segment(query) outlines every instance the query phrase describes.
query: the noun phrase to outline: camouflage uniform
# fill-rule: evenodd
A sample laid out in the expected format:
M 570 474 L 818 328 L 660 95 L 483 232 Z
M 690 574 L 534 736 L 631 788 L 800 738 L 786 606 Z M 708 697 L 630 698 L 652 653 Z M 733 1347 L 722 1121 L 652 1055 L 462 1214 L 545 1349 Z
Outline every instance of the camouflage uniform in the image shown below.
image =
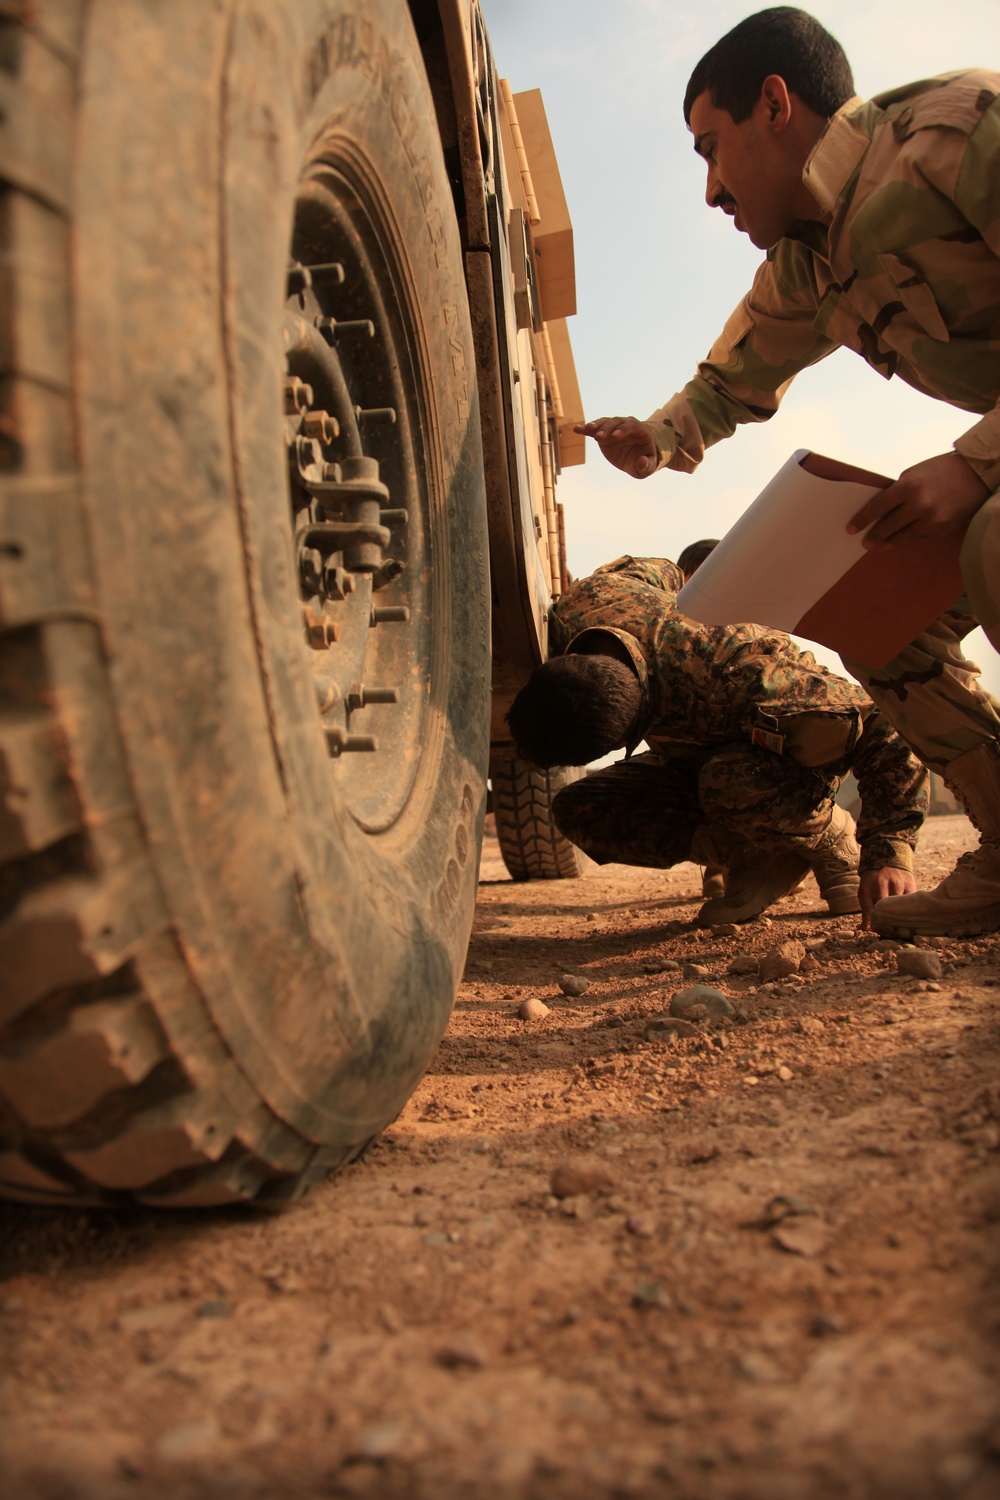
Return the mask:
M 953 446 L 992 492 L 1000 483 L 1000 73 L 973 70 L 915 83 L 865 102 L 852 98 L 832 119 L 805 166 L 803 179 L 821 207 L 824 220 L 800 225 L 769 251 L 748 295 L 734 313 L 694 379 L 651 417 L 661 464 L 688 473 L 701 461 L 706 447 L 732 434 L 739 423 L 767 420 L 796 373 L 841 346 L 852 348 L 888 380 L 895 374 L 921 391 L 981 417 Z M 927 763 L 939 768 L 1000 733 L 1000 705 L 976 684 L 976 669 L 962 657 L 961 639 L 979 620 L 1000 650 L 1000 494 L 994 494 L 974 520 L 961 559 L 969 596 L 877 674 L 854 662 L 847 663 L 898 730 Z
M 649 753 L 594 773 L 559 792 L 553 808 L 562 831 L 597 860 L 667 867 L 689 857 L 691 835 L 699 824 L 749 842 L 765 852 L 812 847 L 827 825 L 840 779 L 853 769 L 863 801 L 858 826 L 862 869 L 912 868 L 913 847 L 927 808 L 926 774 L 860 688 L 820 666 L 810 652 L 800 651 L 785 633 L 753 625 L 714 627 L 697 624 L 678 612 L 674 601 L 684 577 L 669 560 L 624 556 L 572 584 L 553 606 L 550 640 L 554 653 L 580 648 L 593 628 L 613 633 L 626 647 L 639 675 L 643 701 L 631 749 L 645 738 Z

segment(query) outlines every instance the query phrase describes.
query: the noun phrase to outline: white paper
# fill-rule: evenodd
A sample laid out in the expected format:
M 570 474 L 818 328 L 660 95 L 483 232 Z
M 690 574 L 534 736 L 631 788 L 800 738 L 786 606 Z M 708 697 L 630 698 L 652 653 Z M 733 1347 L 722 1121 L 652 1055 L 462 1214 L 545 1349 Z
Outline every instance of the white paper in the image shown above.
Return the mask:
M 849 520 L 878 489 L 861 483 L 821 479 L 800 467 L 809 450 L 798 450 L 792 455 L 679 592 L 677 607 L 690 618 L 706 624 L 756 623 L 792 632 L 807 611 L 864 555 L 863 533 L 851 536 L 844 530 Z

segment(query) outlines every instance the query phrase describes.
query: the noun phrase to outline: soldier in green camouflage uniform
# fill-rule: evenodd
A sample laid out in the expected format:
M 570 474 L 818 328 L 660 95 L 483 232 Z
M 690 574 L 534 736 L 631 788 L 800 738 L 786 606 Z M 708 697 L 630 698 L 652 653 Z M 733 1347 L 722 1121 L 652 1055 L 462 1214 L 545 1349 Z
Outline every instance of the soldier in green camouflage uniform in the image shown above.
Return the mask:
M 930 535 L 968 527 L 961 561 L 968 594 L 883 669 L 847 663 L 900 734 L 960 797 L 983 834 L 982 844 L 936 891 L 892 895 L 875 909 L 875 925 L 884 932 L 974 933 L 1000 927 L 1000 704 L 981 688 L 960 643 L 978 621 L 1000 650 L 1000 120 L 1000 73 L 974 69 L 904 86 L 865 102 L 854 96 L 849 66 L 839 46 L 812 17 L 782 6 L 743 21 L 700 61 L 688 86 L 684 112 L 708 171 L 707 198 L 768 254 L 752 285 L 692 381 L 647 420 L 604 418 L 582 426 L 612 463 L 640 479 L 663 467 L 690 473 L 710 445 L 731 435 L 740 423 L 766 421 L 796 373 L 846 345 L 887 379 L 896 375 L 929 395 L 979 417 L 946 454 L 917 464 L 860 510 L 848 529 L 870 528 L 865 545 L 881 545 L 890 537 Z
M 668 560 L 625 556 L 572 583 L 553 606 L 549 641 L 554 654 L 599 650 L 609 636 L 622 645 L 639 681 L 641 699 L 626 748 L 645 740 L 650 752 L 594 773 L 559 792 L 552 809 L 562 831 L 596 860 L 667 867 L 690 858 L 698 830 L 708 829 L 717 848 L 750 848 L 758 856 L 794 855 L 785 889 L 813 867 L 831 910 L 858 910 L 855 851 L 849 904 L 837 904 L 847 885 L 842 854 L 849 819 L 833 804 L 841 779 L 853 769 L 863 801 L 858 828 L 861 871 L 911 870 L 914 844 L 927 809 L 926 773 L 857 685 L 834 675 L 780 632 L 753 625 L 700 626 L 678 612 L 674 603 L 684 575 Z M 540 668 L 509 716 L 515 736 L 540 733 L 525 707 L 530 693 L 535 715 L 544 716 L 553 691 L 541 685 L 552 664 Z M 719 920 L 731 914 L 718 902 L 709 902 L 704 917 Z M 534 759 L 530 746 L 519 744 L 520 753 Z

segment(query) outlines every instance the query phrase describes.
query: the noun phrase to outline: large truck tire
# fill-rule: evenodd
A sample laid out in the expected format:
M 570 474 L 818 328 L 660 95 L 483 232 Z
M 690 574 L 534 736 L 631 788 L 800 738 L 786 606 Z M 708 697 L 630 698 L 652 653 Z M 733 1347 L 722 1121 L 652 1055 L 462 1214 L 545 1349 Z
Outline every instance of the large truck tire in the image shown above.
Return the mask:
M 458 232 L 428 84 L 407 8 L 395 0 L 52 0 L 35 0 L 3 25 L 4 111 L 0 133 L 4 283 L 0 514 L 0 1193 L 36 1201 L 192 1205 L 291 1198 L 353 1156 L 397 1114 L 425 1068 L 449 1017 L 471 930 L 488 761 L 489 601 L 485 500 L 473 354 Z
M 583 772 L 575 768 L 540 769 L 521 759 L 496 757 L 490 761 L 492 804 L 498 841 L 505 866 L 514 881 L 575 878 L 585 874 L 594 862 L 559 831 L 552 816 L 552 800 L 562 787 L 580 778 Z

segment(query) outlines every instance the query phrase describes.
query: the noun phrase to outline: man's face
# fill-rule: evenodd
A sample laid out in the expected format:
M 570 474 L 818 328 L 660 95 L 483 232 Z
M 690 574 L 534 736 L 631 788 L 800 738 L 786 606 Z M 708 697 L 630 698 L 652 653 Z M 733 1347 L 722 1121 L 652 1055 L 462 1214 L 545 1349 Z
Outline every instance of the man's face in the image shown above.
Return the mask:
M 707 90 L 694 99 L 689 120 L 696 151 L 707 165 L 706 201 L 733 218 L 736 227 L 760 249 L 769 249 L 784 235 L 796 215 L 795 205 L 802 191 L 801 165 L 790 160 L 784 135 L 775 129 L 774 103 L 763 93 L 748 118 L 737 125 L 726 110 L 715 107 Z

